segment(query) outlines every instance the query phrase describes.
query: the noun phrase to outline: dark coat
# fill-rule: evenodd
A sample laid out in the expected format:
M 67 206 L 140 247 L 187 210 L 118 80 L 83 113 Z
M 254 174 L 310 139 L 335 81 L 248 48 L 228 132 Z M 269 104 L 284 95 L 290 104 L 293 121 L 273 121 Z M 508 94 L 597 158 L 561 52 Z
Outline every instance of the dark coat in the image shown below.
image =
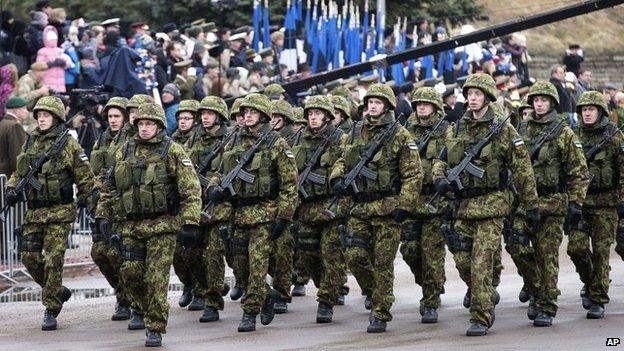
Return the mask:
M 22 147 L 25 142 L 27 135 L 23 128 L 15 118 L 9 114 L 5 114 L 4 118 L 0 122 L 0 174 L 6 174 L 8 178 L 16 169 L 16 163 L 17 157 L 21 152 Z

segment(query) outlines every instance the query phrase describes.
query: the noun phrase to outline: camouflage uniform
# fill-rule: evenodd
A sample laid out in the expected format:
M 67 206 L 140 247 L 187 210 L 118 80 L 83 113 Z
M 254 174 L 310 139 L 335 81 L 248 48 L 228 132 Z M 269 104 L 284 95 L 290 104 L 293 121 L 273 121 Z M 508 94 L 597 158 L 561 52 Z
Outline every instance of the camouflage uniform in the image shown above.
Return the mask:
M 344 282 L 344 260 L 337 228 L 344 220 L 347 209 L 343 200 L 335 218 L 329 219 L 323 213 L 331 201 L 330 175 L 333 163 L 341 156 L 340 142 L 343 132 L 335 128 L 331 122 L 334 111 L 332 102 L 326 96 L 312 96 L 305 105 L 304 114 L 310 109 L 315 108 L 325 111 L 327 120 L 326 124 L 318 131 L 314 131 L 310 127 L 306 127 L 299 142 L 292 147 L 298 170 L 300 174 L 308 165 L 311 156 L 327 138 L 328 142 L 323 152 L 310 171 L 326 179 L 322 185 L 307 181 L 302 185 L 303 191 L 299 193 L 301 204 L 298 209 L 298 228 L 295 240 L 305 271 L 309 272 L 318 290 L 317 295 L 319 304 L 324 304 L 330 306 L 336 305 Z M 307 197 L 303 195 L 304 191 Z
M 94 204 L 92 193 L 95 189 L 94 178 L 87 157 L 77 141 L 65 133 L 66 144 L 58 154 L 51 150 L 51 159 L 44 164 L 35 177 L 43 185 L 39 193 L 28 185 L 25 190 L 28 207 L 24 220 L 20 249 L 22 260 L 32 278 L 42 287 L 42 300 L 47 312 L 56 317 L 60 311 L 64 302 L 69 298 L 70 292 L 62 286 L 62 277 L 65 251 L 69 232 L 76 217 L 76 205 L 74 201 L 73 184 L 78 188 L 78 199 L 86 204 L 89 208 L 93 208 Z M 20 179 L 26 175 L 39 157 L 54 144 L 65 129 L 65 114 L 63 102 L 57 97 L 46 96 L 39 99 L 33 110 L 36 117 L 38 111 L 46 111 L 54 116 L 54 125 L 44 132 L 37 128 L 27 140 L 16 162 L 16 170 L 7 183 L 7 195 Z
M 267 86 L 264 91 L 264 95 L 268 97 L 271 100 L 277 100 L 281 99 L 284 93 L 286 93 L 286 92 L 282 86 L 276 83 L 272 83 Z
M 197 227 L 202 203 L 199 196 L 201 190 L 195 171 L 182 146 L 172 141 L 165 133 L 165 116 L 162 107 L 153 103 L 145 103 L 140 106 L 134 124 L 143 119 L 155 121 L 161 130 L 150 140 L 142 140 L 138 135 L 124 144 L 117 152 L 114 173 L 114 179 L 102 194 L 102 200 L 97 207 L 96 218 L 114 218 L 116 212 L 123 214 L 126 220 L 121 230 L 123 245 L 123 262 L 120 273 L 123 284 L 129 289 L 132 307 L 137 314 L 144 317 L 146 327 L 150 332 L 165 333 L 169 308 L 167 297 L 170 267 L 172 263 L 176 240 L 181 227 L 183 232 L 189 227 Z M 117 202 L 118 206 L 105 206 L 110 201 Z
M 570 232 L 567 251 L 573 262 L 580 277 L 586 287 L 588 299 L 602 308 L 609 302 L 608 290 L 610 281 L 609 276 L 610 267 L 609 262 L 610 247 L 613 242 L 618 217 L 616 211 L 624 197 L 624 136 L 620 131 L 591 160 L 587 160 L 591 179 L 583 207 L 581 226 L 582 230 L 575 229 Z M 580 123 L 579 138 L 583 145 L 586 152 L 603 139 L 605 132 L 612 133 L 617 129 L 617 125 L 608 120 L 608 109 L 603 95 L 598 92 L 590 91 L 582 93 L 576 107 Z M 582 106 L 594 105 L 598 108 L 600 115 L 595 124 L 585 125 L 581 116 Z
M 246 183 L 237 178 L 232 185 L 236 195 L 229 200 L 235 208 L 228 241 L 231 254 L 235 257 L 233 261 L 235 274 L 239 277 L 246 278 L 247 296 L 243 303 L 243 321 L 253 319 L 255 326 L 255 316 L 273 301 L 266 280 L 269 263 L 269 258 L 273 245 L 270 238 L 273 220 L 291 221 L 295 210 L 297 198 L 296 181 L 296 165 L 293 154 L 285 140 L 275 132 L 270 132 L 268 138 L 262 143 L 250 162 L 242 168 L 255 177 L 252 183 Z M 271 104 L 266 96 L 254 93 L 245 97 L 240 106 L 241 109 L 248 108 L 261 112 L 259 130 L 253 133 L 245 126 L 225 149 L 220 174 L 227 175 L 236 165 L 242 154 L 258 140 L 259 136 L 269 131 L 268 119 L 271 114 Z M 210 182 L 215 188 L 219 184 L 220 175 L 216 174 Z
M 200 122 L 197 117 L 197 113 L 200 103 L 195 100 L 184 100 L 180 102 L 177 112 L 176 110 L 176 118 L 179 118 L 179 114 L 182 112 L 189 112 L 193 113 L 196 117 L 195 123 Z M 192 136 L 194 128 L 193 127 L 187 131 L 182 131 L 179 127 L 170 137 L 179 144 L 184 145 L 187 141 Z
M 332 96 L 332 101 L 334 105 L 335 110 L 340 111 L 342 115 L 342 122 L 336 127 L 347 133 L 349 133 L 353 125 L 353 124 L 350 118 L 350 112 L 349 103 L 345 97 L 339 96 Z
M 440 202 L 437 213 L 432 214 L 424 205 L 435 192 L 435 188 L 431 173 L 434 158 L 437 158 L 444 146 L 444 139 L 448 123 L 442 122 L 427 144 L 426 149 L 420 151 L 424 177 L 419 200 L 413 217 L 402 224 L 401 239 L 401 254 L 415 276 L 415 282 L 422 287 L 423 297 L 420 302 L 421 306 L 421 312 L 425 308 L 438 309 L 440 302 L 440 296 L 444 291 L 445 274 L 444 270 L 445 248 L 444 238 L 440 231 L 447 205 L 445 201 Z M 421 140 L 444 116 L 442 97 L 433 88 L 423 87 L 415 90 L 411 101 L 414 111 L 419 102 L 429 103 L 434 107 L 434 111 L 431 115 L 423 117 L 419 116 L 414 112 L 409 118 L 406 127 L 415 140 Z
M 122 263 L 122 259 L 118 249 L 109 243 L 102 234 L 95 230 L 93 234 L 93 244 L 91 250 L 91 256 L 98 267 L 109 283 L 115 290 L 118 306 L 126 308 L 130 308 L 130 301 L 125 287 L 120 283 L 119 272 Z M 109 128 L 102 134 L 94 146 L 90 156 L 90 162 L 92 170 L 100 184 L 107 183 L 106 174 L 110 168 L 114 166 L 115 162 L 115 155 L 118 148 L 126 142 L 125 134 L 119 131 L 115 134 Z M 128 100 L 122 97 L 113 97 L 108 102 L 103 111 L 103 115 L 106 116 L 110 108 L 118 108 L 124 115 L 126 123 L 127 119 L 126 105 Z M 113 229 L 117 229 L 117 222 L 121 221 L 125 218 L 119 217 L 113 219 Z M 115 320 L 127 318 L 121 316 L 112 316 Z
M 556 316 L 558 291 L 557 285 L 559 266 L 559 247 L 562 241 L 564 221 L 570 203 L 582 205 L 589 182 L 588 171 L 581 142 L 570 128 L 565 124 L 560 133 L 555 135 L 542 146 L 533 162 L 533 167 L 539 200 L 540 224 L 537 233 L 527 230 L 534 252 L 534 262 L 528 261 L 531 255 L 524 255 L 524 263 L 516 265 L 525 282 L 539 281 L 539 286 L 525 286 L 535 300 L 535 307 L 545 315 L 533 323 L 540 326 L 542 319 L 550 319 Z M 539 117 L 533 112 L 527 120 L 520 125 L 519 132 L 530 150 L 539 137 L 553 129 L 561 117 L 556 114 L 555 108 L 559 101 L 558 93 L 552 83 L 538 80 L 531 88 L 528 95 L 528 103 L 533 104 L 534 96 L 545 96 L 550 98 L 552 110 L 546 115 Z M 521 249 L 517 252 L 526 252 L 527 249 Z M 530 276 L 537 273 L 537 279 Z M 528 316 L 532 319 L 536 315 Z
M 154 99 L 151 96 L 143 94 L 137 94 L 133 95 L 126 105 L 126 113 L 130 114 L 131 109 L 138 109 L 140 105 L 147 103 L 153 103 Z M 127 139 L 133 138 L 136 134 L 137 130 L 136 126 L 132 123 L 125 123 L 121 131 L 119 138 L 129 140 Z
M 345 237 L 352 238 L 353 245 L 346 245 L 346 260 L 364 294 L 372 297 L 372 314 L 371 325 L 383 325 L 392 319 L 391 308 L 393 301 L 394 261 L 400 240 L 400 225 L 392 216 L 398 212 L 410 212 L 415 208 L 423 176 L 417 147 L 408 131 L 402 126 L 398 125 L 394 133 L 367 166 L 378 173 L 378 180 L 374 181 L 361 177 L 356 178 L 357 187 L 363 191 L 351 196 L 355 203 L 350 212 Z M 344 136 L 342 141 L 343 155 L 334 165 L 331 176 L 332 183 L 339 184 L 344 176 L 357 164 L 361 155 L 378 135 L 383 132 L 395 121 L 394 112 L 396 100 L 390 88 L 379 83 L 371 87 L 364 99 L 365 103 L 373 97 L 385 100 L 388 111 L 376 117 L 367 115 L 355 126 L 352 134 Z
M 521 201 L 527 209 L 534 209 L 538 205 L 534 179 L 527 150 L 517 132 L 510 123 L 505 123 L 500 130 L 473 160 L 475 166 L 485 169 L 485 175 L 480 179 L 466 173 L 462 174 L 460 179 L 464 187 L 461 191 L 454 190 L 456 200 L 453 205 L 455 222 L 453 229 L 457 237 L 469 244 L 450 248 L 454 253 L 454 259 L 461 278 L 468 286 L 471 294 L 470 313 L 470 320 L 473 324 L 467 333 L 470 335 L 485 335 L 469 333 L 476 324 L 487 328 L 492 326 L 494 319 L 494 296 L 493 281 L 495 257 L 500 254 L 501 247 L 500 240 L 504 216 L 508 215 L 512 197 L 510 192 L 506 190 L 508 169 L 512 171 L 514 181 L 519 192 Z M 481 90 L 490 102 L 484 115 L 478 120 L 474 119 L 473 111 L 468 110 L 457 123 L 446 131 L 445 145 L 446 149 L 439 160 L 435 160 L 432 172 L 433 180 L 437 183 L 445 177 L 445 169 L 455 167 L 463 158 L 466 151 L 486 134 L 492 124 L 502 122 L 504 117 L 492 101 L 496 101 L 497 91 L 494 82 L 490 75 L 476 74 L 468 78 L 463 88 L 465 97 L 470 88 Z

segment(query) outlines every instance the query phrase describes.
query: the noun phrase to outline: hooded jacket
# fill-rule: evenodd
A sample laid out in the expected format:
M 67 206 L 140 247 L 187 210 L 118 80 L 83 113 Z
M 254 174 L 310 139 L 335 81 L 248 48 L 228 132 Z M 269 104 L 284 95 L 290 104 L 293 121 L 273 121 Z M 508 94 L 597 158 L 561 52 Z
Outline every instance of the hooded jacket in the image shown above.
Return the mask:
M 47 86 L 55 92 L 65 92 L 65 69 L 72 65 L 71 59 L 68 57 L 58 45 L 58 34 L 56 30 L 53 26 L 47 26 L 43 32 L 43 46 L 37 53 L 36 62 L 50 62 L 59 59 L 65 60 L 65 67 L 59 67 L 57 66 L 48 68 L 43 75 L 42 80 L 43 85 Z

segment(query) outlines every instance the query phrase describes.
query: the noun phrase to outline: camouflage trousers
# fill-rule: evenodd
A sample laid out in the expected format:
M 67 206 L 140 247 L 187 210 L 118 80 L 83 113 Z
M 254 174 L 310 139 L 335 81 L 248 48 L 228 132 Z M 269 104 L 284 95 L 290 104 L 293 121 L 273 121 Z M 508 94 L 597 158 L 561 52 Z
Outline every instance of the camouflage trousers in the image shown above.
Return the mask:
M 109 283 L 115 290 L 117 302 L 121 306 L 126 307 L 130 307 L 130 301 L 127 293 L 127 289 L 120 282 L 119 272 L 123 261 L 118 249 L 115 247 L 103 241 L 99 241 L 92 244 L 91 257 Z
M 22 262 L 36 283 L 42 287 L 42 301 L 44 306 L 48 309 L 55 311 L 60 310 L 62 306 L 61 295 L 63 291 L 62 280 L 65 253 L 68 243 L 68 237 L 71 227 L 71 223 L 56 223 L 34 224 L 26 223 L 23 227 L 23 233 L 22 244 L 25 237 L 30 237 L 32 242 L 37 242 L 41 243 L 43 252 L 40 250 L 33 252 L 22 250 L 21 255 Z
M 587 231 L 572 230 L 569 235 L 569 239 L 567 252 L 574 264 L 582 282 L 586 285 L 588 294 L 591 300 L 600 304 L 605 304 L 609 302 L 609 298 L 608 293 L 610 281 L 609 277 L 610 267 L 609 262 L 610 248 L 613 242 L 617 223 L 617 214 L 615 208 L 584 208 L 581 224 Z
M 316 301 L 331 305 L 336 305 L 344 283 L 343 276 L 345 276 L 342 249 L 338 229 L 339 221 L 332 222 L 304 223 L 300 223 L 296 241 L 296 245 L 301 253 L 301 257 L 305 268 L 310 273 L 315 285 L 318 289 Z
M 295 244 L 293 260 L 293 272 L 294 272 L 293 276 L 294 278 L 293 283 L 300 285 L 306 285 L 309 281 L 311 279 L 310 274 L 306 269 L 303 259 L 302 251 L 298 249 Z
M 292 302 L 291 290 L 293 269 L 293 265 L 294 243 L 292 233 L 290 227 L 284 230 L 282 235 L 272 243 L 272 248 L 269 260 L 269 265 L 268 272 L 273 279 L 272 285 L 274 290 L 276 290 L 279 294 L 281 301 L 289 303 Z
M 402 232 L 400 252 L 414 275 L 415 282 L 422 287 L 423 298 L 419 301 L 421 306 L 438 309 L 440 302 L 440 295 L 444 293 L 445 273 L 444 268 L 446 251 L 444 237 L 440 231 L 440 227 L 443 223 L 443 219 L 440 215 L 435 217 L 419 218 L 407 221 L 402 224 Z M 416 232 L 411 235 L 412 229 Z
M 624 261 L 624 224 L 621 219 L 618 218 L 617 224 L 616 237 L 616 242 L 615 251 Z M 617 233 L 623 233 L 621 234 L 617 235 L 619 234 Z
M 374 318 L 384 321 L 392 321 L 392 315 L 390 310 L 395 299 L 393 292 L 394 274 L 394 262 L 400 241 L 400 226 L 390 217 L 374 217 L 363 219 L 352 217 L 348 220 L 347 231 L 348 236 L 356 235 L 365 239 L 368 247 L 352 246 L 346 248 L 345 255 L 349 268 L 355 277 L 364 294 L 372 296 L 373 309 L 372 314 Z
M 270 288 L 266 281 L 269 264 L 269 259 L 273 246 L 269 239 L 269 227 L 267 223 L 264 223 L 253 226 L 237 226 L 236 224 L 231 232 L 231 237 L 238 241 L 246 243 L 246 250 L 242 253 L 233 253 L 233 267 L 237 280 L 239 279 L 245 283 L 246 295 L 242 305 L 243 311 L 248 314 L 255 315 L 259 314 L 265 301 L 269 296 Z
M 540 273 L 536 263 L 534 246 L 529 242 L 523 241 L 522 236 L 529 238 L 529 232 L 522 217 L 515 217 L 512 237 L 508 238 L 504 248 L 510 255 L 517 269 L 518 274 L 523 280 L 523 289 L 527 291 L 531 296 L 538 296 L 540 289 Z
M 468 286 L 471 294 L 470 315 L 470 322 L 483 324 L 488 326 L 492 325 L 493 297 L 494 292 L 493 284 L 495 257 L 500 257 L 501 246 L 500 239 L 503 223 L 502 217 L 476 220 L 458 219 L 455 223 L 454 228 L 457 233 L 472 238 L 472 251 L 455 251 L 454 256 L 455 264 L 461 278 Z
M 204 264 L 206 274 L 205 278 L 207 285 L 206 294 L 203 296 L 207 307 L 211 307 L 222 311 L 224 307 L 224 301 L 221 294 L 224 285 L 225 267 L 224 258 L 226 254 L 226 249 L 223 240 L 220 235 L 219 229 L 222 224 L 216 223 L 214 224 L 206 225 L 202 227 L 206 243 L 203 254 Z
M 206 271 L 204 263 L 203 265 L 204 237 L 202 232 L 197 239 L 197 244 L 195 248 L 184 249 L 179 241 L 176 242 L 176 247 L 174 253 L 173 267 L 176 274 L 185 287 L 191 288 L 191 292 L 194 297 L 201 297 L 207 295 Z
M 557 303 L 558 291 L 557 287 L 559 268 L 559 249 L 563 235 L 564 216 L 557 216 L 547 215 L 541 217 L 539 232 L 530 234 L 535 254 L 535 262 L 538 270 L 539 286 L 538 294 L 536 296 L 536 305 L 538 309 L 543 311 L 555 318 L 558 307 Z
M 137 251 L 146 253 L 144 260 L 125 260 L 121 267 L 120 273 L 122 284 L 128 288 L 133 310 L 144 316 L 145 327 L 149 330 L 165 333 L 166 329 L 169 311 L 169 304 L 167 298 L 169 284 L 170 270 L 176 245 L 176 233 L 153 236 L 141 239 L 131 235 L 123 235 L 123 245 Z

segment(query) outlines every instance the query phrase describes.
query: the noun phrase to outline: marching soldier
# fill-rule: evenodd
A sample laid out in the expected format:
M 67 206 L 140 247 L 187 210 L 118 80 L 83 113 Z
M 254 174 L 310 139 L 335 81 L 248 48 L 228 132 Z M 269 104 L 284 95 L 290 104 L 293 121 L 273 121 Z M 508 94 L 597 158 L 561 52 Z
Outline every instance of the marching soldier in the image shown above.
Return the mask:
M 192 135 L 194 126 L 197 124 L 197 110 L 200 104 L 197 100 L 184 100 L 180 102 L 177 112 L 176 110 L 176 117 L 178 124 L 176 131 L 170 137 L 179 144 L 184 145 L 191 136 Z
M 332 121 L 335 127 L 341 129 L 344 133 L 349 133 L 351 129 L 353 124 L 350 119 L 350 110 L 349 103 L 345 97 L 339 96 L 332 96 L 332 101 L 334 105 L 335 109 L 335 113 L 334 118 Z

